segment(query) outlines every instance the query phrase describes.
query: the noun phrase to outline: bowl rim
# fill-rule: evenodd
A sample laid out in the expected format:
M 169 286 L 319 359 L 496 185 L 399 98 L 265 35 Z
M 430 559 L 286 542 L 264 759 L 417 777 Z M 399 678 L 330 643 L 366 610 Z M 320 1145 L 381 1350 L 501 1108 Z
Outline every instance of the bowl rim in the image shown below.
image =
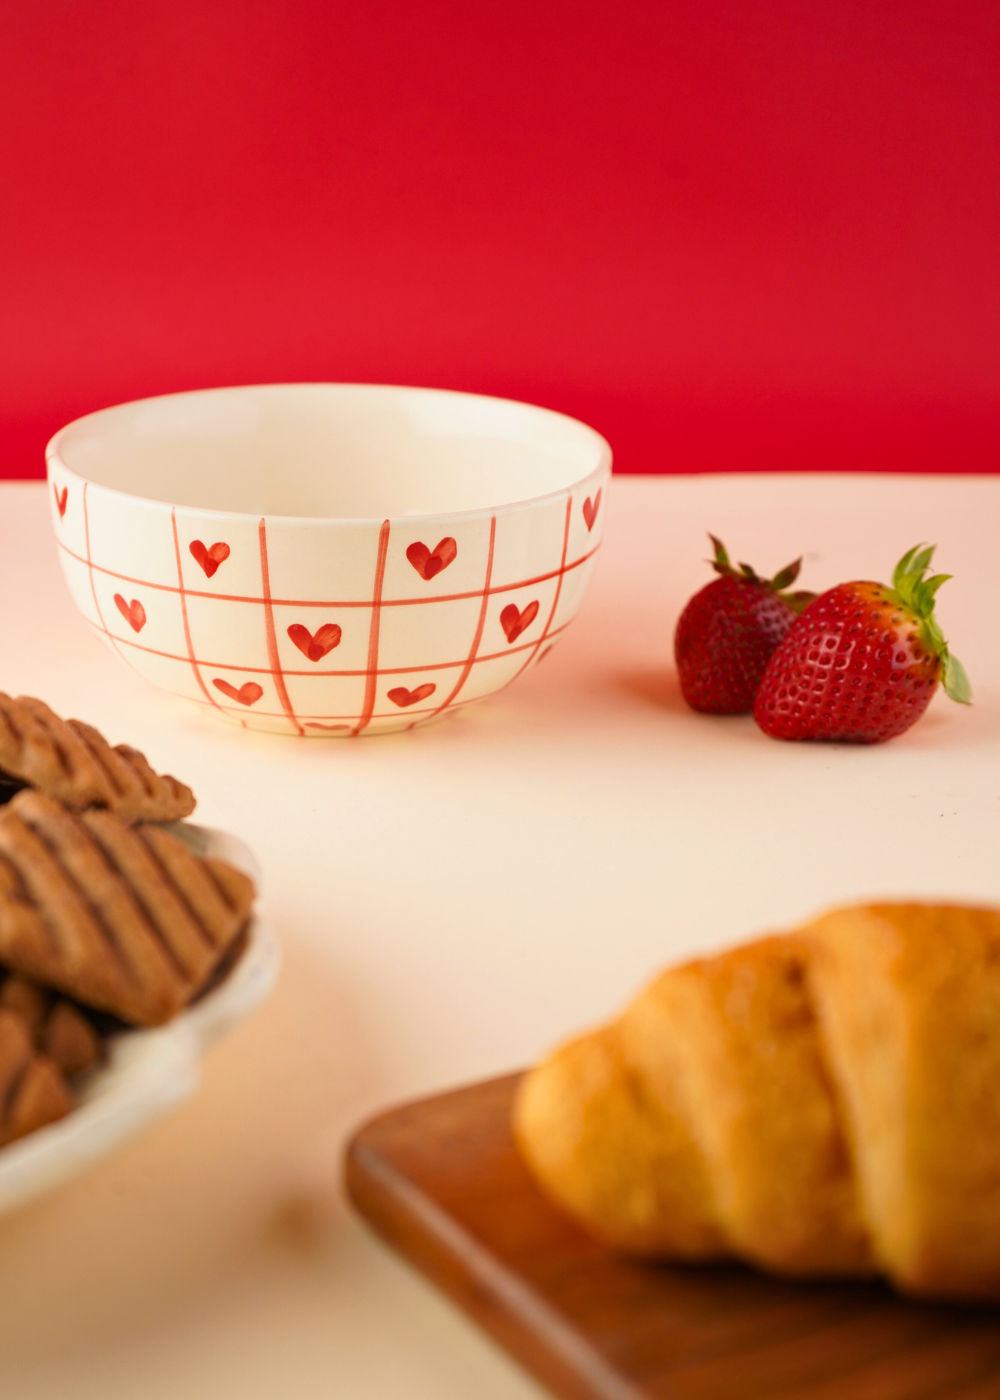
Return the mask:
M 472 522 L 556 503 L 592 482 L 602 481 L 612 473 L 613 451 L 606 438 L 588 424 L 567 414 L 522 400 L 438 387 L 358 381 L 295 380 L 215 386 L 155 395 L 108 405 L 65 423 L 49 440 L 45 449 L 47 480 L 51 482 L 53 466 L 91 489 L 109 497 L 211 519 L 259 520 L 262 514 L 266 520 L 295 527 L 379 527 L 386 518 L 391 522 Z M 407 513 L 393 516 L 360 516 L 288 515 L 190 506 L 104 485 L 70 466 L 60 454 L 63 437 L 89 420 L 115 409 L 131 408 L 150 403 L 222 393 L 299 387 L 368 389 L 445 396 L 511 406 L 567 422 L 595 441 L 601 457 L 591 471 L 558 489 L 506 503 L 456 511 Z

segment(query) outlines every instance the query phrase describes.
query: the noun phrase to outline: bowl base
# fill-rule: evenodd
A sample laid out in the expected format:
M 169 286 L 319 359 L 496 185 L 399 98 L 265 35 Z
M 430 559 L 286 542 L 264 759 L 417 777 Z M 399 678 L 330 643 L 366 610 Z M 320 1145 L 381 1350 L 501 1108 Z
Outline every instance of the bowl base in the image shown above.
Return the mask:
M 188 701 L 197 705 L 201 713 L 207 713 L 231 725 L 245 729 L 291 737 L 317 739 L 346 739 L 407 732 L 416 728 L 434 725 L 457 712 L 450 708 L 421 716 L 409 716 L 404 712 L 397 716 L 372 716 L 359 731 L 360 719 L 348 720 L 341 718 L 293 721 L 283 716 L 243 714 L 227 708 L 213 706 L 210 710 L 198 702 Z

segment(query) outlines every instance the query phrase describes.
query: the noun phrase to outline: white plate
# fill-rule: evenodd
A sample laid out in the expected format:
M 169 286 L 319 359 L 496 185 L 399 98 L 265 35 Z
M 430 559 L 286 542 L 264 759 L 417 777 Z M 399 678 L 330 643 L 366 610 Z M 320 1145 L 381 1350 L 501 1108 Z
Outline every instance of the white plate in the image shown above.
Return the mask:
M 200 1081 L 200 1061 L 204 1050 L 228 1032 L 260 1002 L 273 985 L 281 963 L 276 938 L 255 912 L 251 917 L 246 951 L 224 981 L 194 1006 L 160 1029 L 128 1031 L 109 1041 L 107 1064 L 88 1081 L 77 1106 L 67 1117 L 0 1149 L 0 1212 L 7 1211 L 74 1176 L 193 1093 Z M 198 854 L 219 856 L 249 873 L 260 886 L 260 869 L 250 850 L 236 838 L 224 832 L 184 822 L 168 826 Z

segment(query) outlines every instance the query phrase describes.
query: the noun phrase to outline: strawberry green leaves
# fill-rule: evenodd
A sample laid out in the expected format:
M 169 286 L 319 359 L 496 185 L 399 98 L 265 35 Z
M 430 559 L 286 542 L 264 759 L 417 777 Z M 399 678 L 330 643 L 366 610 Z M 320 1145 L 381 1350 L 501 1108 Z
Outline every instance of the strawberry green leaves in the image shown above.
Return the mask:
M 954 701 L 965 704 L 972 704 L 972 693 L 971 684 L 962 663 L 948 651 L 943 658 L 944 666 L 942 684 L 945 693 Z
M 714 535 L 708 534 L 714 548 L 714 557 L 709 563 L 720 576 L 744 580 L 750 583 L 764 587 L 775 593 L 783 593 L 797 580 L 802 564 L 801 556 L 781 570 L 770 580 L 762 579 L 751 565 L 740 562 L 737 569 L 733 567 L 723 543 Z M 798 600 L 798 606 L 793 605 L 796 611 L 800 611 L 817 595 L 803 592 L 788 596 L 787 601 Z
M 936 546 L 917 545 L 907 552 L 899 562 L 893 573 L 892 585 L 894 598 L 915 615 L 919 622 L 921 638 L 930 652 L 941 659 L 942 667 L 942 684 L 945 694 L 958 703 L 969 704 L 972 699 L 971 683 L 960 661 L 950 653 L 947 643 L 934 616 L 936 594 L 942 585 L 953 576 L 946 574 L 937 574 L 928 578 L 924 577 L 930 566 Z

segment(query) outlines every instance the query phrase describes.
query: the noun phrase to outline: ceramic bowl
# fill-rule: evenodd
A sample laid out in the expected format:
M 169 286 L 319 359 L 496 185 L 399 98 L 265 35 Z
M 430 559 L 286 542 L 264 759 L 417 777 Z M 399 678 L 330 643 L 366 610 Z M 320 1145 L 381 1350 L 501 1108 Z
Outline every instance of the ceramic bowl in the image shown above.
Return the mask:
M 62 567 L 73 598 L 89 624 L 126 663 L 152 683 L 242 726 L 307 737 L 350 736 L 412 727 L 503 689 L 546 654 L 575 615 L 591 575 L 604 524 L 612 452 L 602 437 L 576 420 L 525 404 L 459 393 L 386 386 L 305 384 L 216 389 L 139 401 L 94 413 L 60 430 L 47 449 L 52 514 Z

